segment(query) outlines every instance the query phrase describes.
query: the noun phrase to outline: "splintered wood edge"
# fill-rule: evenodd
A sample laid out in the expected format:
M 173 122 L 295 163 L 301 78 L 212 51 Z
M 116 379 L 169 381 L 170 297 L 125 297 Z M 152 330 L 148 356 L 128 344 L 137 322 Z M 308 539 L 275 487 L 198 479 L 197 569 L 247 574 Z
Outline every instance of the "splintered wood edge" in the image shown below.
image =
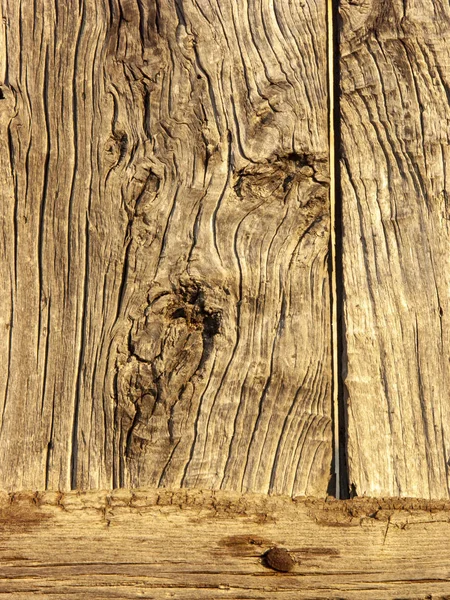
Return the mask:
M 450 512 L 450 500 L 389 497 L 384 498 L 358 497 L 347 500 L 339 500 L 333 497 L 307 497 L 271 496 L 264 494 L 226 492 L 211 490 L 187 489 L 116 489 L 112 490 L 40 491 L 25 490 L 8 492 L 0 490 L 0 510 L 13 506 L 33 505 L 37 507 L 58 507 L 68 511 L 87 509 L 102 511 L 113 508 L 118 509 L 122 508 L 135 509 L 175 506 L 180 509 L 212 509 L 218 513 L 242 515 L 263 513 L 274 514 L 280 511 L 304 511 L 308 509 L 319 510 L 329 514 L 340 514 L 349 518 L 360 517 L 375 518 L 377 511 L 440 512 Z
M 53 597 L 74 599 L 137 598 L 195 600 L 273 598 L 284 600 L 345 598 L 362 600 L 446 598 L 450 587 L 450 501 L 407 498 L 357 498 L 350 500 L 327 498 L 273 496 L 192 489 L 119 489 L 95 491 L 40 491 L 0 492 L 0 598 L 20 599 Z M 271 548 L 282 548 L 290 560 L 287 572 L 266 557 Z

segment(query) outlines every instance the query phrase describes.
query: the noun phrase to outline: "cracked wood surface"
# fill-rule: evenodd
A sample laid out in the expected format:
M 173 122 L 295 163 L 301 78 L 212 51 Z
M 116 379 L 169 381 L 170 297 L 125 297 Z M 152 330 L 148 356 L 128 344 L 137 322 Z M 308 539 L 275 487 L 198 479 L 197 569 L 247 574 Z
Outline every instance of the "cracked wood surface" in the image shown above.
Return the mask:
M 0 168 L 2 241 L 0 248 L 0 357 L 3 366 L 0 377 L 0 487 L 9 490 L 160 486 L 192 486 L 296 494 L 325 494 L 331 473 L 331 381 L 328 260 L 329 226 L 325 1 L 306 0 L 163 0 L 86 0 L 79 3 L 3 0 L 1 30 Z
M 342 150 L 344 314 L 345 334 L 344 376 L 347 400 L 349 477 L 358 494 L 415 496 L 440 498 L 449 497 L 450 424 L 450 202 L 450 45 L 450 7 L 443 0 L 403 2 L 399 0 L 356 2 L 341 0 L 340 66 Z
M 156 600 L 173 597 L 179 600 L 257 599 L 278 598 L 282 600 L 318 599 L 375 600 L 448 600 L 450 585 L 450 503 L 405 499 L 355 499 L 351 501 L 322 500 L 224 492 L 184 490 L 171 491 L 159 489 L 103 492 L 53 492 L 5 494 L 0 496 L 0 597 L 12 600 L 62 598 L 85 600 L 146 598 Z M 262 555 L 273 547 L 284 547 L 295 561 L 294 569 L 287 573 L 277 572 L 267 566 Z

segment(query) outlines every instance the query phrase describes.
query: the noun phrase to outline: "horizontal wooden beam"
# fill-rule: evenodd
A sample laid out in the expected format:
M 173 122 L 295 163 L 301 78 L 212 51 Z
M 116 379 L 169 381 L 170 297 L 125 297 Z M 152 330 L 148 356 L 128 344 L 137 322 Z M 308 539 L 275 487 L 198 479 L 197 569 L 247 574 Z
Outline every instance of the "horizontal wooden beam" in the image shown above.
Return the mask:
M 275 497 L 193 490 L 115 490 L 83 492 L 28 492 L 0 495 L 0 598 L 16 599 L 41 598 L 99 599 L 174 598 L 178 600 L 245 599 L 374 599 L 450 598 L 450 587 L 450 503 L 412 499 L 384 499 L 358 498 L 348 501 L 328 499 Z M 263 555 L 273 547 L 286 549 L 294 562 L 289 572 L 277 572 L 277 554 L 266 560 Z

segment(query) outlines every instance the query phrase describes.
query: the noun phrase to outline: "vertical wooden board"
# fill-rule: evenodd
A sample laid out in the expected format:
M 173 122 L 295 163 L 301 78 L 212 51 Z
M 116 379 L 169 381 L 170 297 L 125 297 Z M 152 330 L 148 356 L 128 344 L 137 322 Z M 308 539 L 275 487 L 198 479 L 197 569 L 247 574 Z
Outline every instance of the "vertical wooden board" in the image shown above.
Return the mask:
M 299 494 L 325 494 L 331 467 L 330 322 L 328 268 L 329 224 L 325 2 L 266 0 L 231 1 L 205 0 L 84 0 L 79 3 L 3 0 L 2 94 L 0 175 L 4 199 L 0 206 L 3 227 L 1 304 L 3 368 L 1 382 L 0 487 L 9 489 L 132 486 L 193 486 Z
M 29 487 L 71 488 L 71 474 L 89 443 L 96 445 L 89 485 L 110 481 L 112 453 L 112 399 L 101 383 L 106 373 L 105 358 L 114 325 L 125 250 L 123 246 L 127 221 L 120 190 L 113 193 L 107 182 L 109 169 L 113 169 L 120 155 L 113 115 L 112 101 L 104 75 L 107 62 L 106 43 L 109 17 L 101 3 L 55 3 L 44 0 L 19 2 L 6 0 L 2 4 L 2 26 L 0 126 L 3 152 L 0 160 L 2 241 L 1 253 L 2 285 L 0 300 L 2 371 L 0 378 L 1 400 L 0 458 L 1 464 L 0 487 L 10 489 Z M 94 435 L 79 424 L 80 407 L 89 404 Z
M 348 454 L 350 479 L 359 494 L 378 495 L 383 494 L 441 498 L 449 495 L 450 425 L 450 201 L 450 49 L 448 42 L 450 31 L 450 6 L 444 0 L 392 2 L 371 1 L 360 3 L 343 0 L 341 4 L 342 27 L 340 44 L 342 156 L 341 162 L 343 210 L 343 256 L 345 340 L 344 375 L 348 414 Z

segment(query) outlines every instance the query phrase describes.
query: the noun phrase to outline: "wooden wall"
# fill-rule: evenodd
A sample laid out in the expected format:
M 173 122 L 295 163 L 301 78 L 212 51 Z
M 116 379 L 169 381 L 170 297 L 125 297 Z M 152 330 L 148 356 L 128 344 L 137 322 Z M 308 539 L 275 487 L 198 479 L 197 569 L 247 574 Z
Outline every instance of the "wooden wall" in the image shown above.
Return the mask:
M 450 332 L 450 5 L 440 0 L 212 0 L 2 0 L 0 27 L 0 495 L 0 598 L 151 599 L 417 599 L 449 598 Z M 275 547 L 290 569 L 281 572 L 266 552 Z M 333 500 L 340 482 L 352 500 Z

